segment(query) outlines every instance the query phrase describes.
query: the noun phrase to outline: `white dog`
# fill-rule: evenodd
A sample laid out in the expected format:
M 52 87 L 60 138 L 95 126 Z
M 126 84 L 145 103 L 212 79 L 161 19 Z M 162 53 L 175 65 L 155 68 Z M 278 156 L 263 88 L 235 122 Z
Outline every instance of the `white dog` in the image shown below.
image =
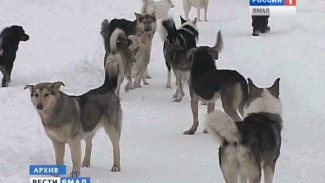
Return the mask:
M 141 13 L 144 14 L 149 14 L 155 12 L 157 20 L 160 20 L 168 18 L 168 13 L 170 9 L 174 7 L 174 5 L 171 0 L 162 0 L 158 1 L 150 0 L 142 0 L 143 4 L 142 3 Z
M 133 66 L 133 74 L 135 78 L 134 81 L 134 88 L 138 88 L 141 87 L 140 84 L 142 78 L 144 84 L 148 86 L 148 82 L 146 81 L 145 74 L 148 65 L 150 61 L 150 56 L 152 41 L 153 34 L 151 33 L 147 32 L 137 36 L 135 35 L 131 35 L 127 38 L 132 42 L 129 47 L 129 49 L 133 52 L 134 56 L 134 60 L 135 62 Z
M 197 8 L 197 13 L 198 21 L 201 21 L 200 16 L 200 10 L 203 9 L 204 9 L 204 20 L 207 21 L 207 10 L 209 2 L 209 0 L 183 0 L 183 5 L 185 16 L 185 17 L 188 21 L 190 19 L 188 18 L 190 10 L 192 6 L 196 8 Z

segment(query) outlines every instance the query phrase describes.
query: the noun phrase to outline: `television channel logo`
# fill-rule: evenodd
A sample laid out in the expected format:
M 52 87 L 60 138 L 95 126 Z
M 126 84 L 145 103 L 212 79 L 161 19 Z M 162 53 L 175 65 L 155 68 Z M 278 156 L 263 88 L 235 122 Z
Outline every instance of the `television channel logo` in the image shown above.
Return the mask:
M 90 177 L 55 177 L 58 176 L 66 175 L 66 166 L 64 165 L 30 165 L 29 170 L 29 174 L 31 175 L 30 179 L 30 183 L 90 183 Z
M 249 0 L 250 10 L 251 15 L 254 16 L 259 16 L 278 15 L 295 15 L 296 13 L 296 0 Z

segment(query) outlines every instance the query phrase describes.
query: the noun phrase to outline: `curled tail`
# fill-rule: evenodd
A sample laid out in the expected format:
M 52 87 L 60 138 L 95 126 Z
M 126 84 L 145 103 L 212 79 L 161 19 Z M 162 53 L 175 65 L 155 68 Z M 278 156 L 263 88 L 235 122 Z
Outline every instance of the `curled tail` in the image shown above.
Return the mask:
M 171 43 L 175 43 L 173 42 L 176 41 L 177 37 L 177 31 L 174 20 L 172 19 L 166 19 L 168 20 L 164 20 L 162 23 L 163 27 L 166 29 L 167 33 L 167 37 Z
M 227 115 L 227 114 L 222 111 L 218 110 L 215 111 L 210 113 L 207 117 L 205 124 L 209 132 L 214 136 L 221 146 L 225 141 L 229 143 L 233 143 L 237 142 L 238 143 L 241 139 L 241 135 L 233 119 Z
M 125 32 L 122 30 L 118 28 L 116 28 L 111 35 L 110 40 L 110 50 L 111 54 L 114 54 L 112 55 L 116 54 L 117 50 L 117 44 L 120 37 L 121 37 L 125 38 L 126 36 L 125 37 Z

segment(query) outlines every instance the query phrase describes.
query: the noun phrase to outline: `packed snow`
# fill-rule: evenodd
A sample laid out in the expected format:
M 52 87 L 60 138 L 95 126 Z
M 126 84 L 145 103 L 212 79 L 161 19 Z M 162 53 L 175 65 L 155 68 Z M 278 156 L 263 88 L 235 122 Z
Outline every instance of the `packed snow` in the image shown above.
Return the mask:
M 280 96 L 283 105 L 284 127 L 282 134 L 282 143 L 281 154 L 277 162 L 274 182 L 288 182 L 302 183 L 325 182 L 325 96 L 325 43 L 325 0 L 303 0 L 297 2 L 297 16 L 271 16 L 269 20 L 272 32 L 258 37 L 252 37 L 251 19 L 247 0 L 211 0 L 208 11 L 208 22 L 198 22 L 199 34 L 199 45 L 214 45 L 217 31 L 222 30 L 224 41 L 224 48 L 217 63 L 218 68 L 237 69 L 243 76 L 252 78 L 256 85 L 263 87 L 269 86 L 280 76 Z M 26 84 L 35 84 L 48 81 L 63 81 L 66 87 L 61 89 L 68 94 L 79 95 L 102 84 L 104 77 L 103 60 L 105 52 L 99 26 L 103 19 L 123 18 L 135 20 L 134 12 L 139 12 L 142 0 L 93 0 L 89 1 L 71 0 L 46 1 L 42 0 L 2 0 L 0 7 L 0 29 L 15 24 L 22 25 L 31 39 L 20 44 L 12 74 L 12 83 L 6 88 L 0 88 L 0 182 L 29 182 L 29 164 L 55 164 L 53 145 L 44 132 L 40 118 L 31 103 L 29 90 L 22 90 Z M 148 85 L 128 93 L 122 92 L 123 127 L 121 141 L 121 172 L 117 173 L 110 172 L 113 159 L 111 143 L 104 130 L 99 130 L 94 139 L 91 168 L 81 168 L 81 176 L 91 176 L 91 182 L 130 182 L 134 183 L 159 182 L 186 182 L 190 183 L 205 182 L 224 182 L 218 162 L 217 143 L 211 136 L 202 133 L 206 110 L 206 106 L 200 106 L 199 117 L 201 124 L 197 133 L 192 136 L 186 136 L 182 133 L 191 126 L 192 120 L 188 88 L 183 102 L 177 103 L 171 102 L 175 89 L 165 89 L 167 74 L 162 49 L 162 40 L 155 34 L 149 68 L 152 78 Z M 175 7 L 172 11 L 176 24 L 180 25 L 179 15 L 183 15 L 182 0 L 174 0 Z M 72 166 L 69 148 L 66 147 L 65 162 L 70 173 Z M 196 12 L 193 8 L 189 18 L 196 16 Z M 220 102 L 216 107 L 221 109 Z

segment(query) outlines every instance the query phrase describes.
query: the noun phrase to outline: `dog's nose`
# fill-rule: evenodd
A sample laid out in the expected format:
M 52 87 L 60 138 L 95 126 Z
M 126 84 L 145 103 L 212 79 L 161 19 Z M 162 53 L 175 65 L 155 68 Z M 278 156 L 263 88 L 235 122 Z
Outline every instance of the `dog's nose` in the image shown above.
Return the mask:
M 39 104 L 36 106 L 38 110 L 42 110 L 43 109 L 43 105 L 41 104 Z

